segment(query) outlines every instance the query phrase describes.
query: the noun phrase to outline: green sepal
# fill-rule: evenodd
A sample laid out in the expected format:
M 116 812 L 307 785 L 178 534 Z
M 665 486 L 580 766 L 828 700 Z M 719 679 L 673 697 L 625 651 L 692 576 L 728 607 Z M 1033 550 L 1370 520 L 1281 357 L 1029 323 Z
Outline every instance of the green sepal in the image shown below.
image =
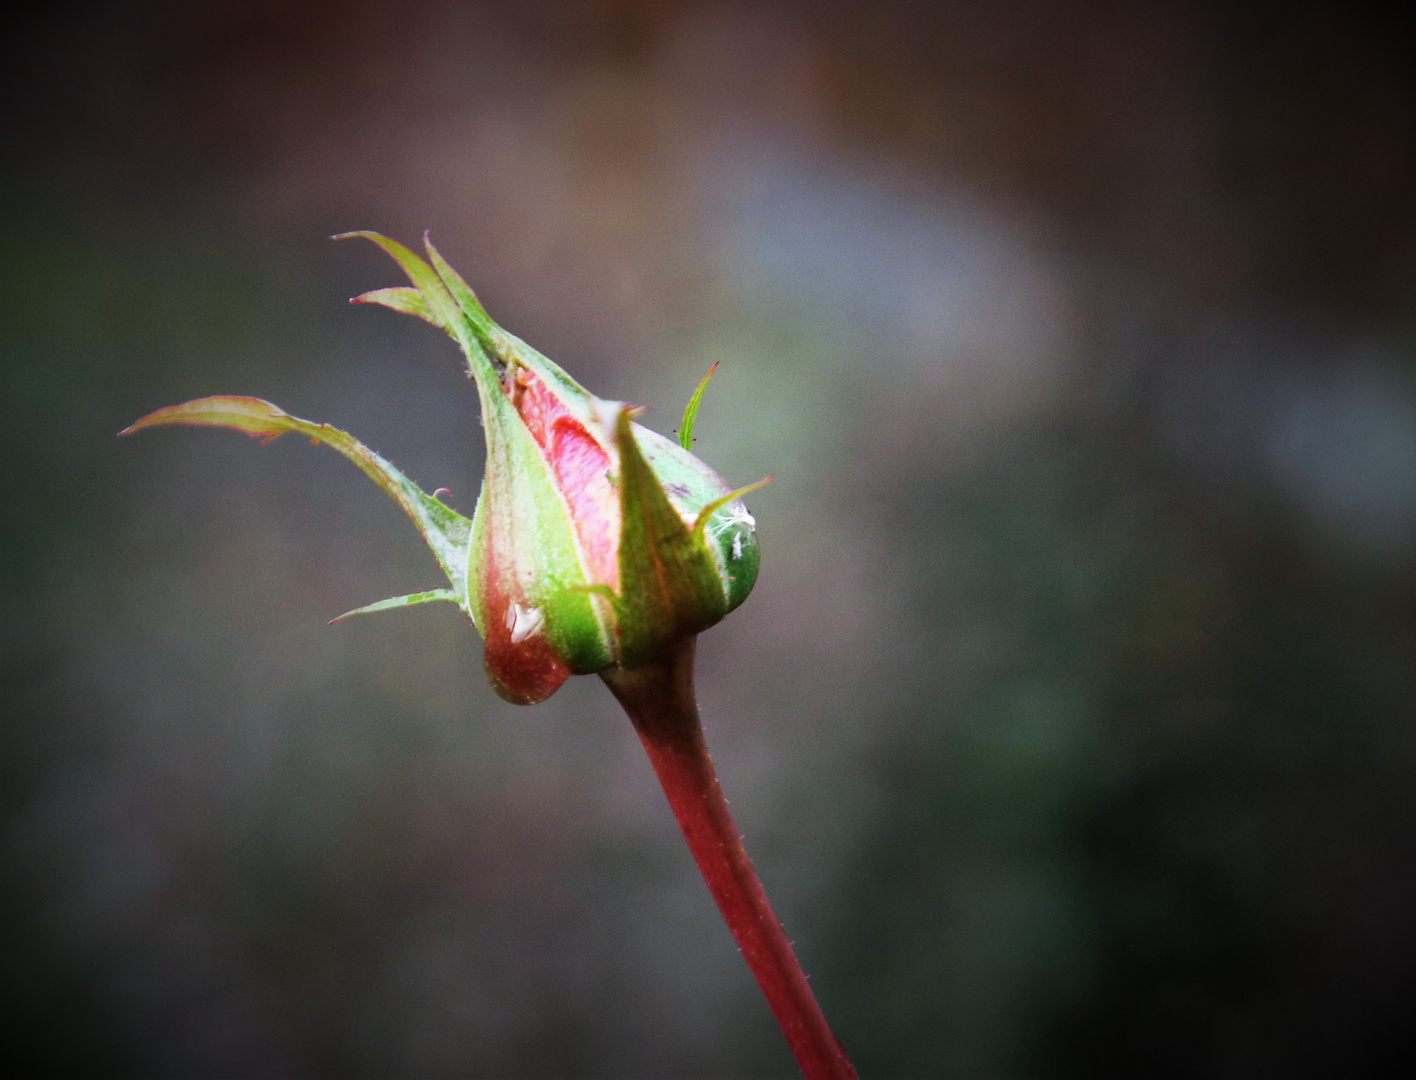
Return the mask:
M 693 432 L 696 422 L 696 417 L 705 391 L 719 363 L 714 362 L 698 385 L 685 408 L 679 428 L 679 443 L 683 450 L 692 452 Z
M 754 521 L 739 498 L 731 498 L 724 504 L 720 500 L 730 492 L 726 483 L 714 470 L 670 439 L 636 424 L 633 428 L 638 446 L 661 483 L 670 501 L 687 522 L 698 524 L 704 508 L 715 502 L 721 502 L 704 523 L 703 538 L 718 567 L 729 613 L 741 604 L 752 590 L 759 569 L 759 550 Z
M 425 233 L 424 244 L 431 264 L 466 319 L 467 325 L 490 358 L 501 369 L 523 367 L 538 377 L 594 436 L 600 437 L 609 435 L 602 432 L 598 417 L 591 403 L 595 397 L 552 361 L 493 321 L 471 288 L 456 270 L 447 263 Z
M 459 603 L 459 597 L 450 589 L 436 589 L 423 592 L 387 599 L 346 612 L 329 621 L 331 626 L 354 615 L 365 614 L 433 602 L 446 602 Z
M 773 480 L 774 476 L 770 475 L 762 480 L 731 491 L 705 505 L 699 512 L 695 520 L 693 531 L 696 537 L 703 537 L 709 520 L 721 509 L 731 502 L 739 499 L 749 493 L 765 486 Z
M 373 231 L 356 231 L 336 235 L 333 239 L 365 238 L 379 246 L 402 268 L 416 290 L 421 293 L 427 311 L 418 315 L 457 336 L 456 330 L 461 322 L 458 308 L 441 284 L 440 280 L 430 267 L 417 255 L 405 246 Z M 379 297 L 371 300 L 376 303 L 385 303 L 385 298 Z M 390 303 L 397 310 L 405 310 Z M 374 290 L 375 295 L 384 291 Z
M 477 383 L 484 399 L 488 385 L 499 380 L 500 375 L 485 350 L 478 327 L 449 292 L 439 274 L 419 256 L 405 246 L 371 230 L 338 234 L 335 239 L 366 238 L 386 252 L 404 271 L 421 300 L 421 304 L 402 293 L 401 289 L 375 290 L 355 298 L 355 302 L 368 301 L 419 317 L 444 330 L 459 344 L 467 360 L 469 373 Z M 490 325 L 490 321 L 482 311 L 482 318 Z M 432 250 L 425 233 L 425 244 Z
M 354 463 L 403 509 L 418 527 L 451 584 L 459 603 L 467 610 L 468 580 L 476 575 L 471 568 L 471 521 L 427 494 L 390 463 L 342 430 L 294 417 L 269 402 L 254 397 L 216 396 L 164 408 L 145 416 L 119 434 L 126 435 L 145 428 L 170 424 L 227 427 L 261 439 L 263 445 L 286 433 L 300 432 L 316 443 L 326 444 Z
M 431 313 L 421 291 L 415 288 L 399 286 L 372 290 L 352 298 L 350 302 L 356 304 L 374 303 L 404 314 L 412 315 L 437 326 L 441 325 Z
M 612 635 L 606 606 L 574 588 L 587 580 L 566 503 L 554 483 L 543 456 L 502 386 L 499 366 L 517 363 L 516 340 L 494 324 L 464 280 L 446 263 L 425 235 L 425 245 L 431 264 L 401 244 L 373 232 L 341 234 L 369 239 L 391 256 L 405 272 L 422 302 L 422 309 L 402 290 L 378 290 L 366 295 L 369 301 L 422 317 L 445 330 L 461 346 L 478 391 L 487 446 L 487 468 L 471 527 L 472 559 L 499 580 L 491 582 L 476 574 L 468 584 L 469 611 L 485 639 L 504 618 L 506 603 L 525 603 L 544 613 L 546 637 L 573 673 L 597 672 L 613 662 Z
M 443 285 L 476 332 L 489 352 L 497 356 L 498 349 L 493 347 L 497 338 L 509 336 L 492 320 L 471 288 L 456 270 L 444 259 L 431 242 L 429 234 L 424 232 L 424 246 L 431 266 Z
M 523 599 L 546 613 L 545 635 L 573 673 L 595 673 L 613 662 L 612 633 L 608 619 L 582 587 L 588 580 L 572 528 L 569 511 L 536 444 L 512 404 L 496 383 L 489 388 L 477 380 L 487 444 L 487 467 L 472 524 L 471 542 L 480 564 L 488 567 L 493 579 L 471 589 L 472 615 L 486 638 L 490 627 L 505 617 L 504 609 L 492 610 L 487 605 Z
M 631 668 L 660 657 L 669 646 L 718 622 L 727 612 L 727 600 L 719 572 L 703 538 L 688 527 L 671 502 L 638 445 L 630 418 L 632 410 L 622 407 L 616 422 L 622 526 L 619 550 L 620 589 L 616 607 L 620 667 Z

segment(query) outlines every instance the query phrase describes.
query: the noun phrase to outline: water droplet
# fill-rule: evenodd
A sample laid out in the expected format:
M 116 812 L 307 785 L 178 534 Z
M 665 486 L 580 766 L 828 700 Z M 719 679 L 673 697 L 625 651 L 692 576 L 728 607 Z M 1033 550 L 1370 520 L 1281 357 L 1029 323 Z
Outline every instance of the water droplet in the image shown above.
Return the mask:
M 488 615 L 485 637 L 484 665 L 490 682 L 500 697 L 514 704 L 533 704 L 549 697 L 571 674 L 570 668 L 546 636 L 544 609 L 509 598 L 495 587 L 495 567 L 490 560 L 487 568 L 494 576 L 484 584 L 483 602 Z M 501 619 L 494 618 L 491 613 L 499 610 L 504 613 Z
M 518 645 L 540 630 L 544 624 L 544 613 L 536 607 L 524 607 L 518 603 L 513 603 L 507 610 L 507 628 L 510 632 L 510 644 Z
M 487 675 L 495 691 L 506 700 L 515 704 L 532 704 L 547 699 L 570 676 L 570 670 L 548 640 L 538 633 L 545 619 L 537 609 L 513 605 L 508 611 L 510 626 L 491 628 L 495 631 L 487 636 L 484 658 Z M 524 634 L 517 638 L 518 629 Z

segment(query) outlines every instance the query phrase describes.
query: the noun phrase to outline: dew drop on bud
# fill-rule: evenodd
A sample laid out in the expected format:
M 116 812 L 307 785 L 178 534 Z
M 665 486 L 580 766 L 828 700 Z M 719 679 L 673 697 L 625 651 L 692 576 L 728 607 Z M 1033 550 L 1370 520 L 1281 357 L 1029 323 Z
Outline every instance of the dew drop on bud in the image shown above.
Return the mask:
M 540 609 L 533 607 L 524 607 L 518 603 L 513 603 L 508 607 L 505 623 L 510 633 L 510 644 L 520 645 L 544 626 L 544 616 Z
M 485 643 L 485 668 L 492 686 L 502 698 L 514 704 L 533 704 L 546 699 L 562 685 L 572 672 L 544 635 L 544 613 L 538 608 L 512 602 L 507 605 L 504 618 L 489 625 Z

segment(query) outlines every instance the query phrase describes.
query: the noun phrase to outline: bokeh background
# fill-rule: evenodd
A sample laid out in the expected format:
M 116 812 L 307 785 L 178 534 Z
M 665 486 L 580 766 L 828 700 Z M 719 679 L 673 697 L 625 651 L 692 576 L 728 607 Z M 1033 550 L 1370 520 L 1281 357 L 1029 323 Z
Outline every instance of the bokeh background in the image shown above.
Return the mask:
M 6 26 L 0 230 L 0 713 L 0 1019 L 5 1057 L 41 1072 L 146 1076 L 781 1077 L 795 1068 L 693 869 L 629 726 L 597 679 L 578 679 L 532 710 L 502 704 L 484 684 L 477 636 L 454 611 L 431 607 L 325 626 L 351 606 L 439 584 L 435 563 L 396 508 L 339 457 L 290 437 L 263 449 L 231 433 L 170 429 L 119 442 L 114 433 L 150 409 L 210 393 L 254 394 L 349 430 L 470 512 L 482 469 L 475 399 L 450 342 L 416 321 L 344 301 L 398 275 L 371 245 L 328 243 L 334 231 L 372 227 L 411 242 L 427 227 L 498 318 L 604 395 L 649 405 L 648 424 L 668 432 L 703 370 L 722 361 L 700 417 L 698 452 L 736 484 L 777 475 L 752 501 L 765 556 L 756 594 L 700 644 L 700 693 L 714 755 L 750 849 L 838 1033 L 869 1077 L 1369 1075 L 1415 1057 L 1409 1007 L 1416 980 L 1416 63 L 1394 7 L 1131 3 L 327 2 L 43 4 Z

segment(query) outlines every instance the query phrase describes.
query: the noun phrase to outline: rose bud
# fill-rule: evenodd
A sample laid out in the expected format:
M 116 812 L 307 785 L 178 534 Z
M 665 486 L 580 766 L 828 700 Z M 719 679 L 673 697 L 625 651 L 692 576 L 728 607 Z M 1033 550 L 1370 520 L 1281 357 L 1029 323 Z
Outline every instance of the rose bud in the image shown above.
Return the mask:
M 342 431 L 291 416 L 268 402 L 248 397 L 211 397 L 156 411 L 123 432 L 172 423 L 231 427 L 267 441 L 294 430 L 337 450 L 360 467 L 415 520 L 451 586 L 387 600 L 348 613 L 357 614 L 434 601 L 456 602 L 485 638 L 485 666 L 494 689 L 509 701 L 525 705 L 546 699 L 572 674 L 591 674 L 615 666 L 628 669 L 659 659 L 684 639 L 714 624 L 745 599 L 756 578 L 759 556 L 754 523 L 739 496 L 761 484 L 735 490 L 688 450 L 706 376 L 685 411 L 678 444 L 633 422 L 638 409 L 594 397 L 556 365 L 494 323 L 466 283 L 425 238 L 427 260 L 384 236 L 355 232 L 381 246 L 407 274 L 411 285 L 376 290 L 354 298 L 420 317 L 447 332 L 461 347 L 478 391 L 488 452 L 482 489 L 471 521 L 426 494 L 389 463 Z

